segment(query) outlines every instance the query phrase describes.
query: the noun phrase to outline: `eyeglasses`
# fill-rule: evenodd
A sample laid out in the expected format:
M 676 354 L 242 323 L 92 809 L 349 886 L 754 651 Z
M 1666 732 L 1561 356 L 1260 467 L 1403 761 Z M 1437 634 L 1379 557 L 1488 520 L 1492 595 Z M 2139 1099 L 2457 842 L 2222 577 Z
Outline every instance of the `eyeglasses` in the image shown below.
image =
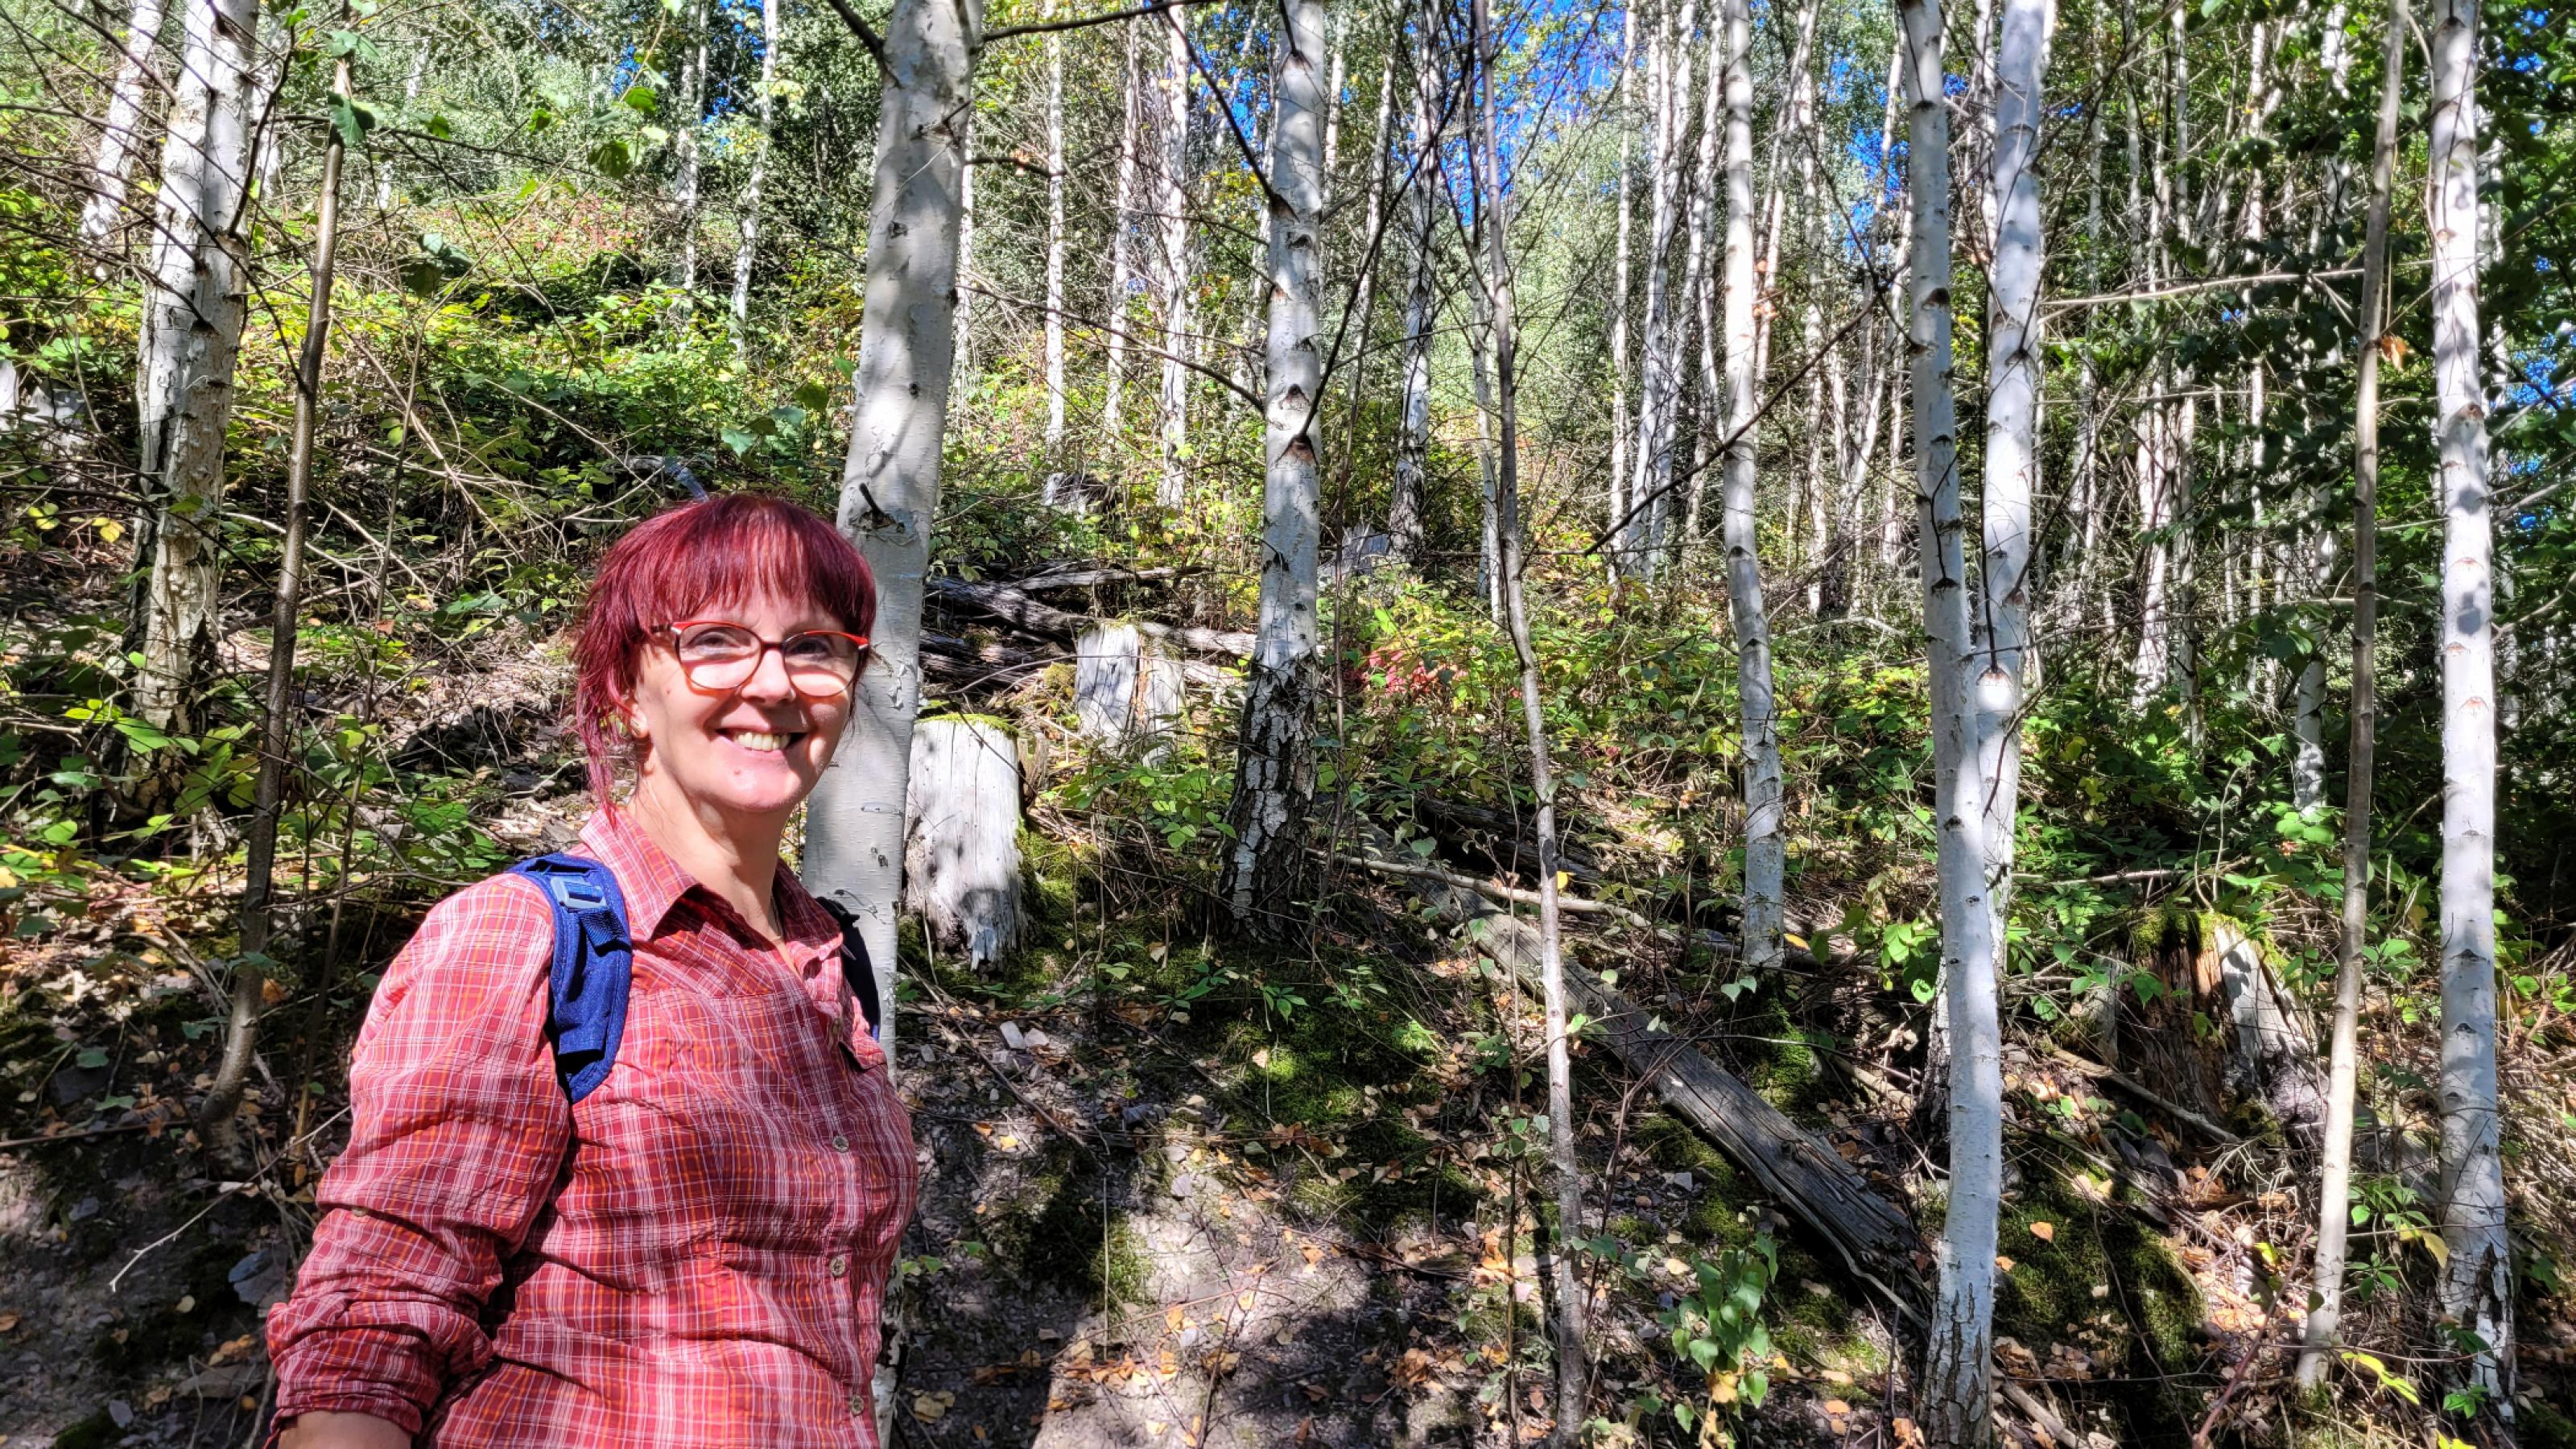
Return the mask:
M 766 640 L 746 626 L 730 622 L 700 620 L 666 625 L 678 661 L 691 686 L 704 691 L 725 691 L 739 688 L 753 678 L 767 652 L 777 650 L 791 686 L 805 699 L 828 699 L 847 694 L 856 678 L 870 642 L 866 637 L 835 631 L 804 631 L 780 641 Z

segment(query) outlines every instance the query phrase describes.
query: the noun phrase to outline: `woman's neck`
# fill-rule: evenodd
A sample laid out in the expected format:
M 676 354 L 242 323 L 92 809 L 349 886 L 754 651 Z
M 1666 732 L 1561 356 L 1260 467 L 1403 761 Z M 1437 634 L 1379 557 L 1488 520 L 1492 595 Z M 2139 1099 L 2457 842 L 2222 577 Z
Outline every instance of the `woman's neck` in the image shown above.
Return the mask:
M 677 792 L 657 787 L 659 777 L 648 774 L 632 793 L 625 808 L 636 825 L 686 873 L 733 908 L 752 927 L 775 941 L 784 933 L 772 900 L 785 820 L 716 818 L 675 797 Z

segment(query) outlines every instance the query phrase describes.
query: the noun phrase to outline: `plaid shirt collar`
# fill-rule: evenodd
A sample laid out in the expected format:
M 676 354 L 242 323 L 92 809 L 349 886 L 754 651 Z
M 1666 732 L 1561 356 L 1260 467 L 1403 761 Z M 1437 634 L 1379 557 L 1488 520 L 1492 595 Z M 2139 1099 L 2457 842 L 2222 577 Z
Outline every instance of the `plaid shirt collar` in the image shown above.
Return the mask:
M 638 942 L 654 939 L 681 898 L 696 891 L 700 907 L 721 920 L 736 914 L 722 899 L 691 876 L 624 811 L 610 805 L 594 812 L 581 834 L 582 849 L 614 872 L 627 900 L 629 930 Z M 773 888 L 789 954 L 802 968 L 819 955 L 837 952 L 841 944 L 840 927 L 782 863 Z

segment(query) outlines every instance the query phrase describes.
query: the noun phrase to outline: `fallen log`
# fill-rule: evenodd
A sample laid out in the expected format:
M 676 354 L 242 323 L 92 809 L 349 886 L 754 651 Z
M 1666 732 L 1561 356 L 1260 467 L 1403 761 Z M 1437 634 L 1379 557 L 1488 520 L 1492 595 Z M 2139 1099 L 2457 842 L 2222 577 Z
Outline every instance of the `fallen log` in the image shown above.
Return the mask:
M 1071 641 L 1098 622 L 1090 617 L 1049 605 L 1014 587 L 934 577 L 927 581 L 931 595 L 945 604 L 972 609 L 1033 634 Z M 1221 631 L 1136 620 L 1135 627 L 1146 636 L 1193 651 L 1247 658 L 1253 653 L 1254 637 L 1250 632 Z
M 1852 1275 L 1877 1289 L 1907 1314 L 1920 1314 L 1919 1285 L 1920 1236 L 1902 1211 L 1872 1190 L 1858 1171 L 1747 1085 L 1686 1042 L 1650 1022 L 1646 1014 L 1589 972 L 1568 961 L 1564 977 L 1580 1011 L 1599 1025 L 1602 1042 L 1634 1072 L 1649 1081 L 1664 1101 L 1830 1243 Z M 1456 920 L 1477 950 L 1535 987 L 1541 966 L 1538 928 L 1489 899 L 1483 890 L 1405 871 L 1425 883 L 1416 893 L 1444 916 Z
M 1055 572 L 1009 581 L 1003 586 L 1025 593 L 1035 593 L 1059 589 L 1087 588 L 1108 584 L 1163 580 L 1206 571 L 1202 565 L 1176 565 L 1141 568 L 1105 567 Z

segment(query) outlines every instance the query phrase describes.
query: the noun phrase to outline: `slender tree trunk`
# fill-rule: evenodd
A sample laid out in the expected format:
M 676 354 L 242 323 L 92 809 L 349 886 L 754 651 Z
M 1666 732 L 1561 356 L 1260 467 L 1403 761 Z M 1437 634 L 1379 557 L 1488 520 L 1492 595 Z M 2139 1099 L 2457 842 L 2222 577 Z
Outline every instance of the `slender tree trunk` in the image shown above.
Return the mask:
M 2441 1064 L 2443 1231 L 2448 1248 L 2439 1294 L 2443 1315 L 2479 1342 L 2469 1355 L 2465 1381 L 2486 1396 L 2486 1409 L 2509 1422 L 2513 1416 L 2512 1298 L 2498 1096 L 2494 900 L 2496 733 L 2491 514 L 2485 395 L 2480 374 L 2478 206 L 2480 120 L 2475 107 L 2480 12 L 2472 0 L 2437 0 L 2431 44 L 2430 201 L 2433 343 L 2438 405 L 2439 501 L 2445 514 L 2442 595 L 2444 817 L 2440 887 L 2442 954 Z
M 1984 810 L 1970 681 L 1974 670 L 1956 447 L 1953 389 L 1948 111 L 1943 99 L 1942 20 L 1937 0 L 1902 0 L 1899 13 L 1907 43 L 1908 158 L 1914 218 L 1911 337 L 1920 547 L 1933 702 L 1944 987 L 1951 1045 L 1948 1202 L 1921 1398 L 1921 1426 L 1934 1449 L 1985 1445 L 1992 1437 L 1990 1393 L 1995 1261 L 2002 1188 L 2000 1030 L 1990 912 L 1985 901 Z
M 1365 182 L 1366 208 L 1356 250 L 1355 294 L 1346 314 L 1352 343 L 1348 362 L 1350 383 L 1345 410 L 1345 436 L 1349 444 L 1340 450 L 1336 478 L 1337 497 L 1348 483 L 1356 460 L 1362 402 L 1374 328 L 1375 284 L 1384 247 L 1381 235 L 1388 180 L 1389 132 L 1397 67 L 1396 37 L 1391 35 L 1379 85 L 1373 127 L 1369 134 L 1369 164 Z M 1381 258 L 1371 258 L 1370 248 L 1378 247 Z
M 1437 15 L 1427 0 L 1416 18 L 1412 136 L 1413 180 L 1407 194 L 1413 263 L 1404 317 L 1403 375 L 1389 512 L 1390 548 L 1399 558 L 1416 559 L 1423 545 L 1423 518 L 1431 401 L 1431 347 L 1440 303 L 1434 288 L 1435 230 L 1431 196 L 1438 160 L 1440 115 L 1432 37 Z
M 1518 498 L 1515 291 L 1508 233 L 1509 204 L 1502 191 L 1494 92 L 1497 53 L 1488 0 L 1471 0 L 1477 66 L 1483 82 L 1478 113 L 1477 211 L 1486 254 L 1483 290 L 1490 299 L 1499 436 L 1496 488 L 1501 584 L 1509 633 L 1515 649 L 1536 816 L 1542 985 L 1547 1061 L 1549 1154 L 1558 1219 L 1551 1267 L 1554 1286 L 1557 1396 L 1551 1440 L 1560 1447 L 1582 1442 L 1589 1375 L 1584 1291 L 1574 1269 L 1575 1244 L 1583 1239 L 1582 1189 L 1572 1105 L 1568 999 L 1561 950 L 1555 786 L 1545 723 L 1540 665 L 1532 640 L 1526 596 Z
M 249 185 L 248 154 L 256 76 L 252 47 L 259 13 L 253 0 L 188 0 L 180 79 L 170 107 L 156 208 L 154 273 L 144 309 L 138 382 L 139 474 L 145 497 L 137 548 L 150 565 L 140 602 L 143 659 L 134 683 L 135 713 L 157 728 L 176 733 L 191 730 L 197 674 L 217 634 L 222 557 L 216 531 L 224 485 L 223 457 L 248 281 L 247 241 L 242 223 Z
M 151 77 L 151 58 L 164 15 L 164 0 L 134 0 L 120 57 L 89 178 L 90 195 L 83 208 L 78 237 L 82 248 L 103 252 L 120 221 L 133 162 L 140 152 L 147 84 Z
M 964 161 L 959 183 L 960 202 L 955 264 L 953 375 L 970 379 L 973 372 L 976 207 L 977 172 L 973 157 L 975 122 L 975 86 L 970 73 L 965 96 L 961 99 L 959 148 Z
M 678 155 L 677 204 L 679 215 L 680 247 L 678 282 L 683 292 L 694 292 L 698 281 L 698 238 L 702 161 L 702 131 L 707 110 L 710 9 L 705 0 L 696 0 L 689 10 L 690 50 L 683 82 L 685 112 L 675 134 Z
M 1646 516 L 1647 536 L 1659 562 L 1677 561 L 1698 536 L 1709 472 L 1705 461 L 1720 438 L 1727 386 L 1721 373 L 1716 291 L 1710 268 L 1712 242 L 1729 223 L 1714 218 L 1720 201 L 1718 167 L 1725 128 L 1725 0 L 1718 0 L 1705 49 L 1706 84 L 1699 135 L 1697 167 L 1689 190 L 1684 294 L 1698 342 L 1697 399 L 1693 409 L 1694 457 L 1690 474 L 1687 509 L 1678 509 L 1669 493 L 1654 496 Z M 1678 530 L 1670 522 L 1677 512 L 1683 517 Z
M 1191 314 L 1187 177 L 1191 58 L 1183 11 L 1166 11 L 1167 47 L 1162 84 L 1163 102 L 1157 209 L 1160 223 L 1162 260 L 1164 357 L 1161 370 L 1161 465 L 1156 501 L 1163 509 L 1178 510 L 1187 500 L 1187 424 Z
M 1986 787 L 1983 826 L 1991 941 L 1998 975 L 2004 970 L 2021 758 L 2021 724 L 2034 562 L 2033 502 L 2038 464 L 2038 409 L 2042 372 L 2039 303 L 2045 260 L 2037 165 L 2051 0 L 2004 0 L 1998 58 L 1991 86 L 1994 128 L 1990 204 L 1995 223 L 1988 320 L 1988 420 L 1984 478 L 1982 579 L 1987 652 L 1976 692 L 1979 775 Z
M 1047 104 L 1046 115 L 1048 222 L 1045 280 L 1044 360 L 1047 407 L 1044 441 L 1050 466 L 1058 465 L 1066 428 L 1065 293 L 1065 182 L 1063 33 L 1047 34 Z M 1047 0 L 1041 14 L 1052 20 L 1056 8 L 1052 0 Z
M 408 69 L 403 93 L 404 117 L 407 123 L 415 110 L 422 89 L 430 59 L 431 41 L 425 34 L 414 47 Z M 389 156 L 378 160 L 375 178 L 375 205 L 380 210 L 390 209 L 395 199 L 393 164 Z
M 1110 328 L 1107 348 L 1103 434 L 1114 448 L 1121 430 L 1123 395 L 1133 284 L 1131 231 L 1137 220 L 1141 86 L 1139 27 L 1132 21 L 1125 25 L 1123 121 L 1118 141 L 1118 167 L 1110 243 L 1110 271 L 1108 293 L 1102 310 Z
M 1791 211 L 1810 198 L 1818 146 L 1814 142 L 1816 86 L 1812 63 L 1820 0 L 1802 0 L 1795 18 L 1795 37 L 1789 63 L 1787 116 L 1775 117 L 1773 139 L 1764 184 L 1769 193 L 1763 204 L 1764 220 L 1755 267 L 1761 297 L 1776 300 L 1781 280 L 1783 246 Z M 1756 307 L 1755 372 L 1756 382 L 1768 377 L 1777 303 Z M 1783 147 L 1795 149 L 1796 187 L 1782 188 Z
M 762 0 L 762 54 L 757 109 L 759 130 L 748 175 L 740 199 L 740 212 L 730 316 L 738 352 L 747 347 L 751 279 L 757 252 L 758 223 L 765 173 L 772 147 L 779 49 L 783 37 L 778 0 Z
M 1738 651 L 1745 802 L 1745 878 L 1740 945 L 1742 967 L 1747 974 L 1765 977 L 1781 964 L 1785 889 L 1784 789 L 1768 620 L 1759 561 L 1754 420 L 1758 405 L 1755 330 L 1756 273 L 1753 229 L 1751 20 L 1749 0 L 1723 0 L 1718 31 L 1723 43 L 1723 71 L 1711 77 L 1712 89 L 1722 97 L 1725 164 L 1724 316 L 1725 364 L 1724 390 L 1723 527 L 1730 609 Z
M 1615 106 L 1620 145 L 1617 184 L 1616 251 L 1610 298 L 1611 420 L 1611 457 L 1605 513 L 1605 527 L 1617 527 L 1626 510 L 1628 471 L 1629 304 L 1631 284 L 1633 158 L 1637 129 L 1642 123 L 1633 108 L 1637 5 L 1623 6 L 1622 37 Z
M 912 734 L 921 699 L 921 624 L 954 356 L 951 311 L 957 291 L 966 155 L 965 113 L 984 20 L 980 0 L 898 0 L 888 19 L 869 225 L 867 285 L 849 450 L 838 508 L 839 527 L 855 541 L 874 572 L 879 602 L 869 668 L 862 674 L 849 730 L 809 804 L 804 866 L 807 882 L 856 918 L 878 978 L 879 1000 L 893 1003 Z M 891 1055 L 897 1022 L 889 1012 L 881 1033 Z
M 1274 165 L 1268 182 L 1270 219 L 1264 525 L 1257 636 L 1242 713 L 1239 773 L 1228 817 L 1232 837 L 1220 886 L 1235 928 L 1274 939 L 1295 934 L 1302 914 L 1294 907 L 1305 872 L 1306 818 L 1314 793 L 1313 689 L 1317 647 L 1317 572 L 1320 527 L 1318 418 L 1321 406 L 1319 231 L 1321 213 L 1326 17 L 1322 0 L 1281 0 L 1275 75 Z
M 289 715 L 300 622 L 300 599 L 308 497 L 323 370 L 331 321 L 331 290 L 339 228 L 339 197 L 344 158 L 343 133 L 327 127 L 306 330 L 296 372 L 297 391 L 285 501 L 284 532 L 272 612 L 270 645 L 253 810 L 247 838 L 246 880 L 241 901 L 238 962 L 234 968 L 224 1051 L 200 1114 L 200 1129 L 217 1148 L 229 1151 L 235 1143 L 234 1116 L 246 1089 L 264 996 L 266 954 L 272 938 L 274 873 L 277 838 L 285 803 L 285 778 L 294 732 Z M 345 55 L 334 64 L 333 92 L 344 100 L 351 95 L 350 63 Z
M 1478 585 L 1492 623 L 1505 624 L 1497 469 L 1493 449 L 1492 428 L 1495 405 L 1490 382 L 1491 320 L 1489 305 L 1481 288 L 1470 288 L 1472 320 L 1469 339 L 1471 382 L 1475 404 L 1476 445 L 1480 472 L 1480 543 Z M 1472 249 L 1482 251 L 1481 241 Z
M 2303 1389 L 2322 1384 L 2330 1349 L 2338 1342 L 2349 1217 L 2357 1077 L 2357 1026 L 2367 925 L 2375 738 L 2376 504 L 2379 464 L 2378 426 L 2380 350 L 2388 318 L 2388 239 L 2406 43 L 2412 29 L 2407 0 L 2389 0 L 2383 42 L 2383 70 L 2365 238 L 2355 402 L 2352 680 L 2343 851 L 2343 890 L 2334 1017 L 2330 1037 L 2328 1103 L 2319 1197 L 2320 1214 L 2311 1303 L 2297 1373 Z
M 1684 0 L 1676 23 L 1670 22 L 1657 46 L 1656 129 L 1649 175 L 1652 203 L 1646 266 L 1646 312 L 1642 351 L 1642 376 L 1632 481 L 1623 536 L 1617 546 L 1620 573 L 1653 578 L 1658 561 L 1654 517 L 1666 505 L 1674 468 L 1673 447 L 1681 380 L 1681 349 L 1689 328 L 1676 311 L 1671 283 L 1671 251 L 1680 211 L 1681 143 L 1687 129 L 1691 88 L 1687 43 L 1696 26 L 1697 0 Z M 1686 287 L 1680 300 L 1690 301 Z

